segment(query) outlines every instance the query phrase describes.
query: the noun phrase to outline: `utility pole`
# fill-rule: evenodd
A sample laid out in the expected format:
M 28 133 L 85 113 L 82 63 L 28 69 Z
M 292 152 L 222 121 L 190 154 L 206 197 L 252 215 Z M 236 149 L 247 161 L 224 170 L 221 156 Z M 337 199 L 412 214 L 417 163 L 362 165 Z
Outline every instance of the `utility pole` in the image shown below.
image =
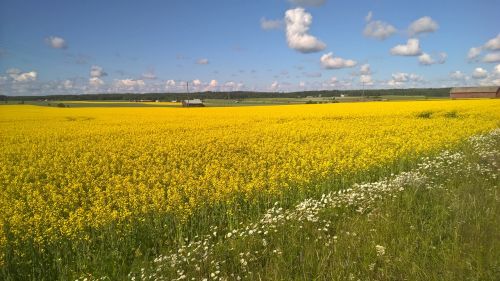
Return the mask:
M 189 93 L 189 83 L 190 82 L 186 81 L 186 85 L 187 97 L 188 102 L 190 100 Z
M 364 99 L 365 95 L 365 83 L 363 80 L 362 85 L 363 85 L 362 96 Z

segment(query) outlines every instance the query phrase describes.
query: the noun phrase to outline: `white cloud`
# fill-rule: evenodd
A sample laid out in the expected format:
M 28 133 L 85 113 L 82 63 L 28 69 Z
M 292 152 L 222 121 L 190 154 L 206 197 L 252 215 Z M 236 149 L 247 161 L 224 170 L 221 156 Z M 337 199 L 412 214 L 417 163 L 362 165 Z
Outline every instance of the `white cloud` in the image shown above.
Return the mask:
M 496 78 L 491 76 L 489 76 L 486 78 L 478 81 L 478 82 L 480 86 L 500 86 L 500 78 Z
M 217 80 L 211 80 L 211 82 L 209 84 L 210 87 L 216 87 L 218 84 Z
M 166 86 L 173 87 L 171 86 L 176 86 L 176 82 L 173 80 L 167 80 L 166 82 Z
M 484 48 L 488 49 L 489 50 L 500 50 L 500 35 L 499 33 L 496 37 L 491 39 L 485 43 Z
M 300 6 L 320 6 L 324 4 L 326 0 L 289 0 L 289 2 L 295 5 Z
M 37 78 L 37 72 L 33 71 L 29 71 L 31 72 L 26 72 L 17 74 L 14 78 L 14 81 L 17 82 L 24 82 L 35 81 Z
M 422 33 L 434 32 L 435 31 L 439 28 L 439 26 L 436 21 L 435 21 L 431 18 L 427 16 L 425 16 L 415 21 L 411 24 L 410 25 L 408 29 L 410 36 L 413 36 Z
M 319 40 L 315 37 L 307 33 L 312 22 L 312 18 L 311 14 L 307 13 L 303 8 L 294 8 L 286 11 L 285 16 L 286 34 L 288 45 L 291 48 L 300 52 L 305 53 L 317 52 L 322 50 L 326 48 L 326 44 Z
M 345 68 L 354 67 L 357 63 L 356 61 L 348 59 L 344 59 L 339 57 L 333 57 L 333 53 L 329 51 L 329 53 L 322 55 L 320 59 L 321 64 L 324 68 L 329 69 L 334 69 Z
M 73 81 L 69 80 L 64 80 L 62 84 L 63 88 L 68 89 L 69 89 L 73 88 L 74 84 Z
M 103 80 L 99 79 L 101 78 L 95 77 L 91 77 L 89 80 L 89 84 L 94 87 L 98 87 L 104 84 Z
M 205 91 L 213 91 L 217 88 L 218 84 L 218 81 L 216 80 L 211 80 L 209 84 L 205 87 Z
M 480 54 L 482 50 L 482 47 L 473 47 L 469 49 L 467 57 L 470 60 L 472 60 L 478 57 Z
M 200 86 L 202 84 L 201 80 L 197 79 L 196 79 L 192 81 L 192 85 L 196 87 Z
M 14 68 L 10 68 L 5 71 L 5 72 L 12 81 L 17 82 L 25 82 L 36 81 L 38 74 L 36 71 L 24 72 L 23 73 L 20 69 Z M 7 77 L 1 80 L 3 80 L 7 81 Z
M 500 64 L 497 64 L 494 68 L 493 72 L 497 75 L 500 75 Z
M 494 53 L 489 53 L 484 56 L 483 61 L 483 62 L 492 63 L 500 62 L 500 52 L 492 52 Z
M 373 85 L 373 81 L 371 75 L 361 75 L 360 78 L 360 83 L 362 83 L 364 85 Z
M 419 61 L 420 64 L 425 65 L 430 65 L 435 63 L 435 62 L 429 54 L 425 53 L 424 53 L 418 57 Z
M 244 84 L 240 82 L 241 83 L 239 83 L 232 81 L 226 81 L 222 86 L 223 91 L 237 91 L 241 90 L 244 86 Z
M 143 87 L 145 86 L 145 82 L 143 80 L 127 79 L 121 79 L 123 80 L 119 80 L 115 81 L 115 86 L 121 89 L 132 90 L 137 87 Z
M 371 11 L 370 10 L 366 16 L 365 15 L 365 20 L 366 22 L 370 22 L 371 21 L 373 16 L 373 12 Z
M 369 64 L 364 64 L 360 66 L 360 72 L 362 75 L 366 75 L 371 74 L 371 69 Z
M 283 21 L 278 19 L 274 20 L 270 20 L 263 17 L 262 19 L 261 17 L 260 24 L 262 29 L 265 30 L 281 29 L 283 25 Z
M 439 58 L 437 61 L 433 59 L 430 55 L 426 53 L 421 53 L 423 54 L 419 56 L 419 62 L 422 66 L 423 65 L 442 64 L 446 62 L 447 56 L 448 55 L 444 52 L 442 52 L 438 54 Z
M 393 26 L 385 22 L 378 20 L 376 21 L 371 21 L 367 23 L 363 32 L 363 34 L 367 37 L 371 37 L 380 40 L 384 40 L 389 37 L 397 31 L 397 29 Z
M 67 48 L 67 44 L 65 40 L 65 39 L 62 38 L 57 36 L 52 36 L 45 38 L 45 41 L 50 47 L 58 49 L 65 49 Z
M 279 87 L 280 86 L 278 82 L 276 81 L 275 81 L 271 84 L 270 89 L 272 91 L 277 91 L 277 90 Z
M 305 88 L 306 87 L 306 83 L 304 81 L 300 81 L 299 83 L 299 87 L 301 88 Z
M 487 77 L 488 76 L 488 72 L 485 69 L 478 67 L 479 68 L 475 68 L 472 74 L 472 77 L 476 79 L 482 79 Z
M 96 65 L 92 65 L 91 68 L 90 73 L 90 77 L 95 78 L 99 78 L 107 75 L 106 71 L 105 73 L 102 67 Z
M 387 82 L 388 86 L 401 86 L 408 82 L 420 82 L 424 79 L 420 76 L 415 74 L 409 73 L 397 72 L 399 73 L 393 73 L 392 75 L 392 79 Z
M 421 54 L 422 52 L 420 48 L 419 41 L 418 39 L 408 39 L 407 44 L 405 45 L 397 45 L 390 50 L 391 55 L 408 56 L 417 56 Z
M 201 58 L 197 60 L 196 63 L 197 64 L 201 65 L 205 65 L 209 64 L 209 60 L 206 58 Z
M 449 74 L 450 77 L 455 80 L 462 80 L 466 78 L 465 74 L 460 71 L 456 70 L 458 71 L 454 71 Z

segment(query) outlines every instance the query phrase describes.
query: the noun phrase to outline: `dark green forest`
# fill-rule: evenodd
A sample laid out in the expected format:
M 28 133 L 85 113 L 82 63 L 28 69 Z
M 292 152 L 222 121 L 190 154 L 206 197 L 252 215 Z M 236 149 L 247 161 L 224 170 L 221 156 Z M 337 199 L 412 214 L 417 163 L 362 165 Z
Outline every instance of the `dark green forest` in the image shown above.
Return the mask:
M 223 92 L 207 92 L 183 93 L 144 93 L 140 94 L 134 93 L 111 93 L 93 94 L 71 95 L 16 96 L 0 95 L 0 101 L 28 101 L 47 100 L 62 101 L 69 100 L 76 101 L 99 100 L 122 100 L 126 101 L 131 100 L 155 100 L 166 101 L 198 98 L 201 99 L 235 99 L 258 98 L 303 98 L 311 96 L 334 97 L 339 97 L 342 95 L 355 97 L 360 96 L 375 97 L 384 95 L 405 96 L 445 97 L 449 96 L 450 88 L 416 88 L 412 89 L 382 89 L 358 90 L 331 90 L 313 91 L 291 92 L 255 92 L 245 91 Z

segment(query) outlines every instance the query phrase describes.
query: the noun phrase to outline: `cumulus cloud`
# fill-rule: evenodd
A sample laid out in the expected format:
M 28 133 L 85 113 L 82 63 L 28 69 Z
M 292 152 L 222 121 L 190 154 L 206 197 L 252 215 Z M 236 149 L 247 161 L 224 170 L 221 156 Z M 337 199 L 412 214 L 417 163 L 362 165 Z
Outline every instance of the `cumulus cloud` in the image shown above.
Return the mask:
M 373 85 L 373 83 L 372 76 L 370 75 L 361 75 L 360 78 L 360 83 L 362 83 L 364 85 Z
M 192 81 L 192 85 L 196 87 L 200 86 L 202 84 L 201 80 L 197 79 L 196 79 Z
M 306 12 L 303 8 L 294 8 L 286 11 L 285 15 L 286 35 L 287 41 L 289 47 L 302 53 L 308 53 L 317 52 L 322 50 L 326 48 L 326 44 L 316 38 L 308 33 L 310 26 L 312 23 L 312 18 L 311 14 Z
M 406 45 L 397 45 L 390 50 L 391 55 L 408 56 L 417 56 L 421 54 L 422 52 L 420 47 L 419 40 L 414 38 L 408 40 Z
M 218 84 L 218 81 L 214 79 L 213 80 L 212 79 L 206 87 L 205 86 L 205 91 L 213 91 L 217 88 Z
M 419 82 L 424 81 L 422 77 L 418 75 L 410 73 L 399 72 L 397 73 L 393 73 L 392 75 L 392 79 L 386 83 L 390 86 L 401 86 L 408 82 Z
M 46 38 L 45 39 L 46 44 L 53 48 L 58 49 L 65 49 L 67 48 L 67 44 L 65 40 L 65 39 L 62 38 L 57 36 L 50 36 Z
M 270 89 L 272 91 L 277 91 L 280 85 L 279 85 L 278 81 L 275 81 L 271 84 Z
M 217 80 L 211 80 L 209 84 L 210 87 L 216 87 L 218 84 Z
M 467 57 L 470 60 L 472 60 L 476 58 L 481 54 L 482 48 L 483 47 L 473 47 L 469 49 Z
M 92 65 L 90 71 L 90 77 L 95 78 L 99 78 L 107 75 L 106 71 L 105 73 L 102 67 L 96 65 Z
M 326 0 L 289 0 L 289 2 L 295 5 L 300 6 L 320 6 L 324 4 Z
M 394 34 L 397 30 L 395 27 L 385 22 L 379 20 L 373 21 L 372 22 L 373 14 L 371 10 L 365 18 L 365 20 L 367 23 L 363 31 L 364 36 L 374 38 L 380 40 L 384 40 Z
M 170 89 L 176 86 L 176 82 L 173 80 L 167 80 L 165 83 L 165 87 L 168 89 Z
M 472 74 L 472 77 L 476 79 L 482 79 L 487 77 L 488 76 L 488 72 L 484 69 L 480 67 L 476 68 L 475 68 Z
M 145 86 L 145 84 L 144 80 L 126 79 L 121 79 L 123 80 L 119 80 L 115 81 L 115 87 L 119 88 L 117 89 L 120 90 L 133 90 L 136 88 Z
M 14 77 L 14 81 L 17 82 L 24 82 L 35 81 L 37 78 L 37 72 L 33 71 L 28 72 L 20 73 Z
M 244 84 L 240 82 L 231 81 L 228 81 L 223 84 L 224 85 L 219 86 L 221 87 L 223 91 L 230 91 L 228 92 L 234 91 L 238 91 L 244 88 Z
M 340 58 L 341 57 L 334 57 L 332 52 L 329 52 L 329 53 L 322 55 L 320 59 L 321 64 L 324 68 L 329 69 L 334 69 L 347 68 L 356 66 L 357 62 L 353 60 Z
M 408 29 L 410 36 L 414 36 L 418 34 L 425 33 L 433 32 L 437 30 L 439 26 L 436 21 L 434 21 L 431 17 L 425 16 L 411 23 Z
M 65 89 L 69 89 L 73 88 L 74 84 L 74 82 L 70 80 L 66 80 L 62 82 L 62 87 Z
M 369 64 L 364 64 L 360 66 L 360 74 L 365 75 L 371 74 L 371 69 Z
M 454 79 L 455 80 L 462 80 L 466 78 L 466 75 L 460 71 L 456 70 L 458 71 L 454 71 L 449 74 L 450 78 Z
M 497 75 L 500 75 L 500 64 L 497 64 L 494 68 L 493 72 Z
M 36 71 L 23 72 L 19 69 L 15 68 L 11 68 L 6 70 L 6 75 L 7 73 L 9 78 L 10 76 L 11 81 L 18 82 L 25 82 L 36 81 L 38 74 Z M 7 78 L 3 79 L 7 81 Z
M 209 60 L 206 58 L 201 58 L 197 60 L 196 63 L 197 64 L 201 65 L 205 65 L 209 64 Z
M 447 53 L 443 52 L 442 52 L 438 54 L 439 58 L 438 60 L 433 59 L 430 55 L 426 53 L 421 53 L 423 54 L 418 57 L 420 65 L 444 64 L 442 63 L 445 63 L 447 58 Z
M 500 52 L 492 52 L 494 53 L 489 53 L 484 56 L 483 61 L 484 62 L 489 63 L 493 63 L 500 62 Z
M 103 80 L 102 80 L 98 77 L 91 77 L 89 80 L 89 82 L 90 86 L 97 87 L 98 87 L 104 84 Z
M 263 17 L 262 19 L 261 17 L 260 24 L 262 29 L 265 30 L 281 29 L 283 25 L 283 21 L 278 19 L 274 20 L 267 19 Z
M 484 48 L 488 49 L 489 50 L 500 50 L 500 35 L 499 33 L 496 37 L 489 40 L 484 44 Z
M 418 57 L 419 61 L 420 64 L 425 65 L 430 65 L 435 63 L 431 56 L 429 54 L 425 53 L 424 53 Z

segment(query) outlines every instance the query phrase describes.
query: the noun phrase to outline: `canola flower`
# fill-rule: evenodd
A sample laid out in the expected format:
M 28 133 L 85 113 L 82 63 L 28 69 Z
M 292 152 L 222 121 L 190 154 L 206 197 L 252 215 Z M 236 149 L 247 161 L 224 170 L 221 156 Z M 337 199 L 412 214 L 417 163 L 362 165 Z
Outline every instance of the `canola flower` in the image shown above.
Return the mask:
M 183 108 L 51 108 L 31 106 L 1 106 L 0 111 L 0 142 L 2 149 L 0 156 L 0 248 L 5 247 L 8 235 L 12 241 L 32 241 L 36 246 L 60 239 L 85 240 L 89 230 L 102 228 L 111 223 L 127 225 L 131 220 L 140 219 L 146 214 L 173 214 L 181 218 L 188 217 L 200 208 L 218 204 L 233 204 L 238 200 L 254 200 L 258 197 L 281 194 L 291 187 L 306 189 L 315 183 L 385 165 L 408 155 L 417 155 L 450 146 L 466 137 L 498 127 L 500 119 L 500 100 L 477 100 L 471 101 L 396 102 L 376 103 L 187 109 Z

